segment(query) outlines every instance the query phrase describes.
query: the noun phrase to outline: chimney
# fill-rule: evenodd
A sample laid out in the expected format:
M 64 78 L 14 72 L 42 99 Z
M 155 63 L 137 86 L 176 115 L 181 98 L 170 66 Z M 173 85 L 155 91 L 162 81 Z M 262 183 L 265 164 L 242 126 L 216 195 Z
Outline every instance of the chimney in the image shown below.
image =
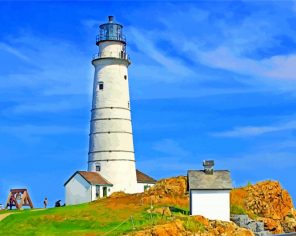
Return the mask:
M 212 160 L 204 160 L 203 162 L 204 170 L 205 174 L 212 175 L 214 171 L 213 167 L 214 165 L 214 161 Z
M 108 16 L 109 20 L 109 23 L 113 23 L 114 16 Z

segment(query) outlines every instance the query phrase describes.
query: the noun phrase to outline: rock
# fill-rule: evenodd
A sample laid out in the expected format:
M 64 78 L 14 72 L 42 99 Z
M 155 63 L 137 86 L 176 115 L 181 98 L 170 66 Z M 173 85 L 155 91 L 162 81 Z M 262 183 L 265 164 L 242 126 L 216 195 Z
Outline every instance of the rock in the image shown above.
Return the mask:
M 191 216 L 191 217 L 194 221 L 199 222 L 203 225 L 207 227 L 208 225 L 209 227 L 210 223 L 208 219 L 203 216 L 197 215 L 195 216 Z
M 268 231 L 263 231 L 261 232 L 257 232 L 256 231 L 255 236 L 268 236 L 273 235 Z
M 172 214 L 169 208 L 170 207 L 159 207 L 161 208 L 157 208 L 150 210 L 149 208 L 149 213 L 152 212 L 152 213 L 161 214 L 163 216 L 171 216 Z
M 177 176 L 179 177 L 163 179 L 159 181 L 158 181 L 156 185 L 149 188 L 148 190 L 141 194 L 142 199 L 143 203 L 155 204 L 178 205 L 182 207 L 187 207 L 189 203 L 189 198 L 187 192 L 187 177 L 183 176 Z
M 279 221 L 269 218 L 258 218 L 258 220 L 259 220 L 263 222 L 264 222 L 264 226 L 265 230 L 267 230 L 275 234 L 279 234 L 284 232 L 282 227 Z
M 127 194 L 126 193 L 122 191 L 117 191 L 119 192 L 115 192 L 110 195 L 110 198 L 118 198 L 123 197 L 129 195 Z
M 248 215 L 232 215 L 231 217 L 231 221 L 232 221 L 241 227 L 247 227 L 248 221 L 249 223 L 249 219 Z
M 219 236 L 223 235 L 235 236 L 253 236 L 254 234 L 253 232 L 247 229 L 238 227 L 235 223 L 231 222 L 226 222 L 220 221 L 216 220 L 218 221 L 210 221 L 210 223 L 211 227 L 209 232 L 211 233 L 211 229 L 213 233 L 214 232 L 213 236 Z M 206 233 L 205 235 L 207 235 Z
M 246 228 L 254 232 L 255 234 L 260 235 L 264 233 L 264 223 L 262 222 L 256 221 L 251 219 L 246 215 L 231 215 L 231 221 L 232 221 L 237 224 L 237 225 L 241 227 Z
M 290 217 L 286 217 L 284 221 L 283 223 L 282 221 L 282 225 L 284 232 L 288 233 L 295 232 L 296 232 L 296 219 L 293 217 L 294 218 Z
M 255 221 L 251 221 L 248 223 L 248 227 L 246 227 L 254 232 L 260 232 L 264 231 L 264 223 L 262 222 Z
M 244 228 L 240 228 L 233 223 L 229 222 L 217 221 L 209 220 L 202 216 L 193 216 L 191 217 L 186 217 L 182 220 L 178 219 L 170 223 L 159 225 L 154 226 L 150 229 L 143 230 L 135 233 L 132 235 L 139 236 L 198 236 L 253 236 L 254 234 L 250 231 Z
M 175 221 L 170 223 L 154 226 L 150 229 L 143 230 L 135 233 L 134 235 L 137 236 L 179 236 L 186 235 L 186 232 L 182 221 L 178 220 Z
M 282 189 L 278 181 L 264 181 L 247 187 L 248 196 L 245 201 L 246 209 L 261 217 L 270 218 L 274 220 L 282 220 L 290 213 L 293 208 L 292 200 L 290 196 L 287 191 Z
M 241 188 L 231 191 L 231 204 L 244 210 L 252 218 L 264 222 L 265 229 L 274 233 L 282 233 L 286 230 L 293 230 L 294 228 L 292 220 L 286 223 L 285 222 L 286 217 L 290 215 L 292 219 L 295 218 L 294 213 L 294 209 L 291 196 L 289 194 L 286 190 L 282 189 L 280 184 L 276 181 L 264 181 L 256 184 Z M 258 227 L 262 227 L 258 225 L 252 225 L 251 227 Z

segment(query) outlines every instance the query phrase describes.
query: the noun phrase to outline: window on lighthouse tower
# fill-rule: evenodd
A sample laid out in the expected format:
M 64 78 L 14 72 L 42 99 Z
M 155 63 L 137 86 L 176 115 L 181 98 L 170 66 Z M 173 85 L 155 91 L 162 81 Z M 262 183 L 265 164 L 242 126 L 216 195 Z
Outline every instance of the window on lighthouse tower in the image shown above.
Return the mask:
M 104 83 L 103 82 L 99 82 L 99 90 L 103 90 L 104 87 Z

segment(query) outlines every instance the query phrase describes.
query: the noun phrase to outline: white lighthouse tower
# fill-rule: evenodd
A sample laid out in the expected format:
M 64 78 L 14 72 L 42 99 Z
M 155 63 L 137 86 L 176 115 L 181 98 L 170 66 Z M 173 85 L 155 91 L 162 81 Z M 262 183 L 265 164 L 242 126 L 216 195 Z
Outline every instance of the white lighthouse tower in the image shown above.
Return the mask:
M 65 182 L 65 201 L 67 205 L 70 205 L 93 201 L 99 198 L 109 196 L 112 192 L 123 191 L 127 193 L 131 193 L 142 192 L 155 184 L 156 180 L 136 169 L 135 162 L 130 104 L 128 69 L 130 62 L 126 52 L 126 41 L 122 31 L 122 25 L 115 23 L 113 17 L 109 15 L 109 22 L 104 24 L 100 25 L 100 33 L 97 37 L 96 44 L 99 48 L 99 52 L 92 61 L 95 68 L 93 91 L 93 96 L 90 126 L 90 137 L 88 159 L 88 171 L 77 171 Z
M 100 25 L 100 33 L 97 37 L 96 43 L 99 48 L 99 52 L 92 62 L 95 68 L 94 82 L 93 87 L 93 98 L 91 115 L 90 136 L 88 167 L 88 171 L 96 171 L 113 184 L 113 191 L 123 191 L 129 193 L 135 192 L 137 183 L 136 174 L 132 127 L 130 105 L 128 69 L 130 62 L 126 52 L 126 41 L 122 31 L 123 26 L 114 22 L 113 16 L 109 16 L 109 22 L 104 24 Z

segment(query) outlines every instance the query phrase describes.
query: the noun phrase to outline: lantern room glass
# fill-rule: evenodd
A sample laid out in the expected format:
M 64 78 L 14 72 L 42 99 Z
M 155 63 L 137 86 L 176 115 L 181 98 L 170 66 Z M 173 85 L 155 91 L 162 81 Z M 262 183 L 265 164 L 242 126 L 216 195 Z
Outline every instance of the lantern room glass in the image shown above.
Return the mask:
M 122 32 L 122 27 L 120 24 L 114 23 L 105 23 L 107 24 L 103 24 L 100 26 L 100 30 L 99 41 L 110 40 L 122 41 L 125 42 L 125 37 Z

